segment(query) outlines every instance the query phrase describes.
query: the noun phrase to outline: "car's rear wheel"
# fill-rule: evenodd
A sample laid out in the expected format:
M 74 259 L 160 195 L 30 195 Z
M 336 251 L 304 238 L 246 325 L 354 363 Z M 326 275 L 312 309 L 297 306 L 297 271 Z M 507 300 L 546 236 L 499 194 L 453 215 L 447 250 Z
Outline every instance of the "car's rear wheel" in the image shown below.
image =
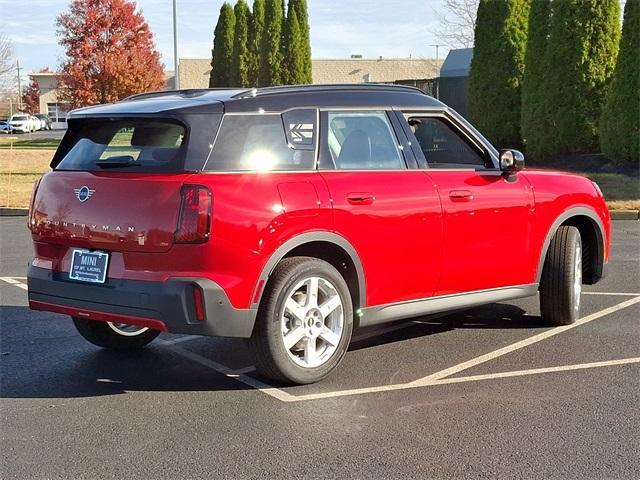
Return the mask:
M 574 323 L 580 316 L 580 300 L 582 288 L 582 245 L 579 230 L 571 226 L 561 226 L 550 243 L 543 269 L 540 285 L 540 307 L 543 320 L 554 325 L 568 325 Z
M 79 333 L 88 341 L 98 346 L 108 349 L 125 350 L 142 348 L 156 338 L 160 332 L 149 328 L 119 323 L 107 322 L 101 322 L 74 317 L 73 321 Z
M 349 289 L 344 279 L 332 265 L 319 259 L 304 257 L 292 257 L 284 260 L 276 267 L 265 289 L 250 343 L 258 372 L 281 383 L 304 384 L 316 382 L 324 378 L 339 364 L 347 350 L 351 337 L 353 325 L 353 309 Z

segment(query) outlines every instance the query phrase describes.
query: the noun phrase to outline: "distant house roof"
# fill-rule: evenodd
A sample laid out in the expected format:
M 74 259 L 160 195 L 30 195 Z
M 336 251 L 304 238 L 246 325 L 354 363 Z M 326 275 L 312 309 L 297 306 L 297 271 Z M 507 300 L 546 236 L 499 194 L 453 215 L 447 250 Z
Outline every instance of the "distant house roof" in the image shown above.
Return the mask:
M 437 65 L 435 60 L 431 59 L 405 58 L 391 58 L 365 59 L 352 58 L 348 59 L 312 59 L 313 75 L 313 82 L 321 84 L 340 83 L 387 82 L 393 82 L 399 80 L 408 80 L 434 78 L 437 74 Z
M 320 84 L 369 83 L 389 83 L 399 80 L 410 80 L 434 78 L 437 74 L 437 65 L 435 60 L 431 59 L 405 58 L 388 58 L 370 59 L 350 58 L 348 59 L 312 59 L 312 66 L 313 83 Z M 180 88 L 204 88 L 208 87 L 211 68 L 211 59 L 192 59 L 180 58 Z
M 473 48 L 465 48 L 463 49 L 456 49 L 450 50 L 442 66 L 440 73 L 440 77 L 464 77 L 469 75 L 470 68 L 473 55 Z

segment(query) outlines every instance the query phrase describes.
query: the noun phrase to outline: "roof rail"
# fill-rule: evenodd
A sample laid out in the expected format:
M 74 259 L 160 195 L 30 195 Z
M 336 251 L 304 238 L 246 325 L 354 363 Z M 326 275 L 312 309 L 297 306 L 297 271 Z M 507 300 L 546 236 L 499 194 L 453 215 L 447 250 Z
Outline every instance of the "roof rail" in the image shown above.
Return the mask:
M 356 83 L 352 84 L 317 84 L 299 85 L 275 86 L 255 88 L 241 92 L 233 96 L 234 99 L 240 99 L 264 95 L 286 93 L 312 91 L 328 91 L 348 89 L 377 90 L 407 90 L 416 93 L 424 94 L 424 92 L 416 87 L 406 85 L 377 83 Z
M 217 91 L 221 91 L 238 90 L 237 88 L 195 88 L 191 89 L 165 90 L 160 91 L 147 92 L 136 94 L 127 97 L 123 100 L 136 100 L 155 97 L 168 95 L 175 94 L 187 96 L 193 96 L 209 92 Z

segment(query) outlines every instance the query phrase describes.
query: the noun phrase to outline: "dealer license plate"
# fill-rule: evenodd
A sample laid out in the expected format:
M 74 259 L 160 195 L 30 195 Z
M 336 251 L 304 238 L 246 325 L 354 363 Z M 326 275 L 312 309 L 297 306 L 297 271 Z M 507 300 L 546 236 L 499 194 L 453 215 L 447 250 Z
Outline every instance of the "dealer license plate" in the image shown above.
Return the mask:
M 106 279 L 106 275 L 109 255 L 105 252 L 81 250 L 76 249 L 73 252 L 69 277 L 70 279 L 93 283 L 104 283 Z

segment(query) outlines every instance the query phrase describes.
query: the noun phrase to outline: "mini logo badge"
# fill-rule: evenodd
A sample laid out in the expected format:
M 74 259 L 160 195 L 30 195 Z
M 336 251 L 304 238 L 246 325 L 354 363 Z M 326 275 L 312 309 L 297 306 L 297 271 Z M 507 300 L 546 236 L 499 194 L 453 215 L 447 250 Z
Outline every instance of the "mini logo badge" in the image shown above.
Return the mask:
M 88 200 L 95 192 L 95 190 L 85 186 L 82 187 L 74 190 L 76 198 L 81 202 L 84 202 Z

